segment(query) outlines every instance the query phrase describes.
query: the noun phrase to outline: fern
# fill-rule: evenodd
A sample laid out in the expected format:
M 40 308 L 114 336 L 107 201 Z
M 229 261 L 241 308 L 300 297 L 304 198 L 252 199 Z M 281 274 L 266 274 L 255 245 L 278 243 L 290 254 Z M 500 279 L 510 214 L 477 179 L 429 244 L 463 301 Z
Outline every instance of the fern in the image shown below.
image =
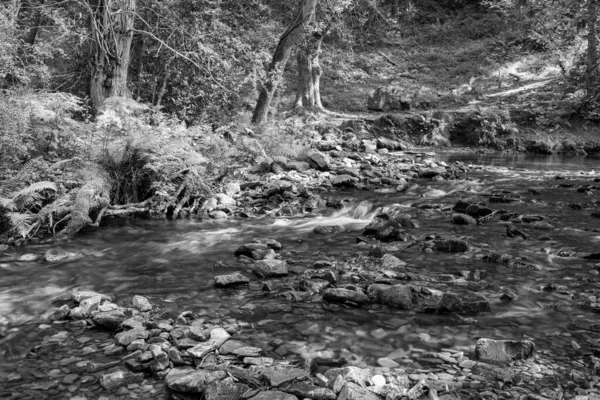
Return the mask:
M 58 190 L 57 186 L 54 182 L 46 181 L 42 181 L 40 182 L 36 182 L 14 194 L 12 200 L 16 206 L 16 209 L 23 210 L 32 206 L 37 205 L 42 198 L 41 192 L 45 190 L 52 190 L 56 192 Z
M 34 223 L 34 215 L 15 212 L 10 212 L 6 214 L 8 217 L 13 231 L 17 232 L 21 237 L 26 238 L 36 226 L 36 223 Z
M 17 209 L 17 205 L 16 204 L 12 199 L 4 198 L 0 197 L 0 206 L 11 211 L 13 211 Z

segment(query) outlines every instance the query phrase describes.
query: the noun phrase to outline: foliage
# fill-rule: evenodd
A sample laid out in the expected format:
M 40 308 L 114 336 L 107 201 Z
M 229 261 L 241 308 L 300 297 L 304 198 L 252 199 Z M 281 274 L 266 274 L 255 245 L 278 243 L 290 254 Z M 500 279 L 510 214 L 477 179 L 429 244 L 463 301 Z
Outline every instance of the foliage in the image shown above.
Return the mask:
M 34 223 L 35 217 L 35 212 L 39 211 L 45 202 L 54 197 L 50 192 L 56 193 L 58 189 L 57 185 L 53 182 L 45 181 L 40 181 L 32 184 L 10 195 L 7 198 L 0 196 L 0 221 L 7 221 L 8 223 L 4 225 L 0 224 L 0 234 L 7 230 L 12 231 L 25 238 L 38 226 Z

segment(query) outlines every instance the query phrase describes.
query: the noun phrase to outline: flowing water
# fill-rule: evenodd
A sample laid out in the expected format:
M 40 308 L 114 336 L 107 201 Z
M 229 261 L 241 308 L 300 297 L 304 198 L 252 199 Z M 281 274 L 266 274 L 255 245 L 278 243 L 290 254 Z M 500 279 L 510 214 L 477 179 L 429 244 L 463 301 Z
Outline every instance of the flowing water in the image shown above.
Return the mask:
M 31 350 L 65 328 L 42 326 L 36 318 L 50 306 L 52 299 L 78 287 L 112 295 L 119 301 L 129 302 L 133 294 L 147 295 L 152 304 L 166 310 L 189 310 L 214 319 L 244 322 L 243 339 L 270 351 L 275 338 L 287 343 L 288 357 L 329 356 L 362 359 L 366 365 L 376 365 L 377 359 L 388 356 L 404 366 L 420 366 L 414 355 L 448 348 L 471 353 L 478 337 L 513 338 L 532 337 L 539 349 L 556 350 L 566 356 L 573 351 L 572 341 L 593 341 L 595 334 L 569 330 L 569 322 L 575 317 L 599 321 L 598 315 L 578 304 L 599 290 L 598 261 L 581 260 L 580 255 L 600 252 L 600 219 L 589 216 L 600 208 L 599 189 L 580 194 L 576 189 L 583 185 L 600 185 L 600 160 L 588 158 L 550 158 L 499 156 L 438 155 L 437 160 L 489 165 L 467 172 L 468 180 L 435 182 L 420 180 L 405 193 L 384 195 L 370 192 L 340 192 L 330 195 L 347 199 L 345 208 L 325 215 L 291 218 L 266 217 L 252 220 L 128 221 L 114 222 L 60 246 L 81 256 L 68 262 L 15 261 L 23 253 L 42 254 L 57 244 L 32 245 L 0 256 L 0 323 L 6 326 L 7 337 L 0 339 L 0 379 L 26 363 L 23 358 Z M 476 250 L 460 254 L 423 252 L 417 245 L 392 253 L 408 263 L 408 271 L 436 278 L 450 273 L 458 278 L 462 271 L 480 271 L 485 282 L 477 291 L 493 299 L 504 293 L 512 293 L 514 301 L 492 303 L 492 313 L 473 317 L 441 316 L 372 306 L 352 308 L 326 303 L 317 295 L 307 301 L 296 301 L 283 295 L 287 290 L 283 283 L 266 292 L 257 278 L 245 289 L 214 289 L 213 276 L 239 271 L 252 277 L 247 267 L 232 255 L 238 246 L 258 238 L 274 238 L 283 244 L 281 252 L 299 274 L 320 259 L 335 260 L 339 266 L 369 252 L 366 246 L 355 241 L 380 207 L 397 203 L 419 223 L 419 228 L 406 228 L 408 234 L 418 238 L 428 234 L 457 235 L 466 239 Z M 495 223 L 473 226 L 451 225 L 449 208 L 460 198 L 489 194 L 493 190 L 509 190 L 521 196 L 523 201 L 490 206 L 521 214 L 544 214 L 556 228 L 549 232 L 526 229 L 530 240 L 507 238 L 505 224 Z M 541 270 L 511 269 L 503 265 L 483 262 L 480 255 L 492 251 L 524 257 L 538 265 Z M 345 225 L 346 231 L 325 236 L 312 233 L 316 225 Z M 36 380 L 31 365 L 18 371 L 27 379 Z M 49 368 L 64 356 L 50 355 L 44 361 Z M 453 290 L 466 290 L 463 286 L 447 284 Z M 554 283 L 553 291 L 542 289 Z M 548 234 L 550 241 L 537 240 Z M 584 204 L 583 210 L 570 204 Z

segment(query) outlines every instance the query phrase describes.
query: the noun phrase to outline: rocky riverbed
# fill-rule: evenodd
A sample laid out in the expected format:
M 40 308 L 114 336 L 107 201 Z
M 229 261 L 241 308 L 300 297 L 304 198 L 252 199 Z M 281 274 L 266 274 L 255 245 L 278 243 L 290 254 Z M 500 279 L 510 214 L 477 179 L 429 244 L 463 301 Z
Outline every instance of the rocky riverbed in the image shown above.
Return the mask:
M 369 399 L 468 398 L 578 399 L 598 397 L 598 286 L 600 211 L 598 171 L 518 170 L 435 161 L 419 152 L 396 152 L 402 143 L 364 143 L 360 152 L 342 154 L 335 144 L 324 141 L 305 163 L 268 161 L 240 183 L 231 183 L 204 205 L 204 221 L 187 222 L 182 231 L 166 226 L 109 227 L 59 247 L 51 242 L 7 250 L 1 259 L 3 304 L 0 352 L 0 398 L 127 399 L 131 398 L 220 399 Z M 103 244 L 91 241 L 98 235 Z

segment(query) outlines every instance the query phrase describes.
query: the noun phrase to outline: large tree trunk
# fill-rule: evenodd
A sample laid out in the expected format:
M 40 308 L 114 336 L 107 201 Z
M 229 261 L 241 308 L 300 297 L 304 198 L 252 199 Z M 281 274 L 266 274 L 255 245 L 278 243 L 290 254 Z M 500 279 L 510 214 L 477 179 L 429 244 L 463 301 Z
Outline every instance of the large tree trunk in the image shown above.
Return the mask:
M 312 37 L 307 39 L 303 45 L 298 51 L 297 59 L 298 79 L 297 86 L 297 94 L 295 104 L 296 111 L 306 110 L 309 111 L 323 111 L 324 108 L 322 104 L 320 92 L 320 81 L 322 74 L 322 70 L 319 63 L 319 56 L 321 49 L 324 33 L 317 38 Z
M 318 0 L 302 0 L 300 9 L 292 23 L 281 37 L 267 71 L 267 80 L 261 89 L 257 103 L 253 113 L 252 122 L 258 124 L 265 122 L 268 117 L 268 113 L 271 102 L 281 79 L 286 65 L 292 50 L 297 41 L 305 34 L 307 26 L 313 18 Z
M 92 6 L 93 15 L 92 20 L 93 47 L 92 72 L 90 94 L 93 105 L 96 109 L 100 107 L 106 98 L 114 96 L 120 96 L 129 97 L 131 94 L 127 86 L 128 71 L 131 55 L 131 47 L 136 7 L 136 0 L 97 0 Z
M 587 95 L 592 96 L 597 90 L 596 85 L 597 81 L 598 61 L 597 44 L 598 46 L 597 31 L 597 0 L 588 0 L 587 18 L 588 28 L 587 68 Z

